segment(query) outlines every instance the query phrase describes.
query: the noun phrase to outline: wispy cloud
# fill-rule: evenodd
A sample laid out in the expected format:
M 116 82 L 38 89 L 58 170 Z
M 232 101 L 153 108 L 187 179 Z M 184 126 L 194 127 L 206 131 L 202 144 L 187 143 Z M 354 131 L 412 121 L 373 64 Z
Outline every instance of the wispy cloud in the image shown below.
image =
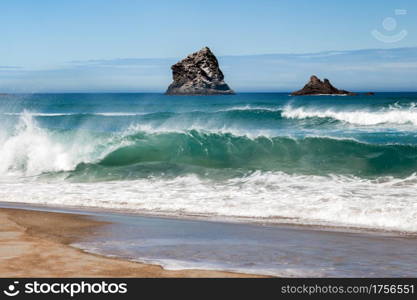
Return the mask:
M 235 90 L 244 92 L 251 91 L 290 91 L 300 88 L 312 74 L 331 79 L 335 85 L 341 88 L 353 90 L 373 90 L 377 91 L 400 90 L 417 90 L 417 47 L 415 48 L 378 49 L 370 49 L 350 51 L 330 51 L 317 53 L 297 54 L 274 54 L 218 57 L 227 81 Z M 181 58 L 144 59 L 140 58 L 119 58 L 115 59 L 101 59 L 82 61 L 71 61 L 54 68 L 31 70 L 20 67 L 10 66 L 0 66 L 0 91 L 29 91 L 33 92 L 50 91 L 147 91 L 162 92 L 172 80 L 170 66 Z
M 81 60 L 75 61 L 71 61 L 68 63 L 78 67 L 87 66 L 137 66 L 148 65 L 157 66 L 169 64 L 174 62 L 177 60 L 174 58 L 169 59 L 165 58 L 164 59 L 158 58 L 150 58 L 146 59 L 142 58 L 119 58 L 115 59 L 105 59 L 95 60 L 79 61 Z
M 0 70 L 15 70 L 22 69 L 22 67 L 16 66 L 8 66 L 0 65 Z

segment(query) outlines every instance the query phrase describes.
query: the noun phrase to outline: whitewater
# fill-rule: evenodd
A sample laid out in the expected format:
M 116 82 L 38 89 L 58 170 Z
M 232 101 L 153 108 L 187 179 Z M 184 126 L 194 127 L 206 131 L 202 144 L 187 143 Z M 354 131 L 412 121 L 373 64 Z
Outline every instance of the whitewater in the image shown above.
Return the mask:
M 156 94 L 51 94 L 2 96 L 0 107 L 0 201 L 60 206 L 97 208 L 182 217 L 196 216 L 209 219 L 227 219 L 246 222 L 261 222 L 312 225 L 417 233 L 417 141 L 415 132 L 417 128 L 417 93 L 387 93 L 371 97 L 290 97 L 286 94 L 245 94 L 227 97 L 172 97 Z

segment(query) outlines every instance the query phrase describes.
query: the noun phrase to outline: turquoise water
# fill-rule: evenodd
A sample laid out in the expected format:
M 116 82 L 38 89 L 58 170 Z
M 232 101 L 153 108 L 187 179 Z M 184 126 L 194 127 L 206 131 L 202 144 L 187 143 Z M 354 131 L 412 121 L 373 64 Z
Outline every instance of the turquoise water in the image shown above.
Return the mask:
M 294 223 L 360 227 L 413 232 L 417 230 L 416 176 L 417 160 L 417 93 L 381 93 L 374 96 L 330 96 L 292 97 L 287 94 L 241 94 L 230 96 L 167 96 L 160 94 L 54 94 L 8 95 L 0 97 L 0 173 L 1 197 L 7 201 L 126 209 L 158 214 L 215 216 L 280 221 Z

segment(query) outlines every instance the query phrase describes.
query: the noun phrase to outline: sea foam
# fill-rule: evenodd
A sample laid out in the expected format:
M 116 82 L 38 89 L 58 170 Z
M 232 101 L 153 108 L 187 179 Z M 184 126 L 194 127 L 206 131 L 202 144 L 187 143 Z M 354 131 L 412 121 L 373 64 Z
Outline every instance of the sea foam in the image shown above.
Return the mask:
M 54 132 L 40 127 L 34 119 L 32 113 L 26 111 L 20 114 L 18 122 L 14 129 L 10 132 L 1 131 L 0 138 L 0 155 L 1 159 L 0 170 L 0 176 L 33 176 L 48 172 L 56 172 L 73 170 L 79 163 L 84 162 L 94 161 L 113 149 L 108 137 L 104 138 L 90 136 L 87 132 L 80 130 L 69 132 L 58 131 Z M 106 142 L 110 145 L 106 149 L 99 146 Z
M 63 206 L 93 207 L 124 210 L 149 214 L 183 216 L 198 216 L 210 218 L 229 218 L 237 220 L 295 224 L 335 226 L 399 231 L 413 233 L 417 233 L 417 204 L 415 200 L 417 196 L 417 178 L 415 174 L 403 179 L 387 177 L 372 180 L 355 177 L 335 175 L 330 176 L 294 175 L 277 172 L 256 172 L 248 176 L 220 181 L 204 179 L 192 174 L 169 178 L 144 178 L 139 180 L 86 183 L 77 183 L 57 180 L 51 181 L 42 181 L 30 179 L 15 181 L 1 181 L 0 198 L 4 201 Z
M 286 105 L 283 109 L 282 116 L 286 118 L 296 119 L 315 118 L 330 118 L 351 124 L 368 126 L 372 125 L 389 124 L 397 125 L 408 124 L 417 125 L 417 108 L 414 104 L 407 107 L 400 107 L 397 105 L 392 105 L 386 108 L 381 108 L 378 110 L 362 109 L 340 110 L 333 108 L 301 107 L 294 107 L 290 105 Z

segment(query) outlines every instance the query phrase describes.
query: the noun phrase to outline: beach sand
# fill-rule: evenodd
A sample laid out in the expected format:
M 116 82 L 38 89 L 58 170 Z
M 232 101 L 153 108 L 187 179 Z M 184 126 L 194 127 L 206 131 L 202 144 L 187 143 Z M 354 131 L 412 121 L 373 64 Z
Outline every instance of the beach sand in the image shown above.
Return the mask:
M 168 271 L 157 265 L 144 264 L 87 253 L 69 245 L 97 233 L 96 229 L 105 224 L 88 217 L 74 214 L 0 208 L 0 277 L 141 277 L 145 278 L 166 277 L 256 277 L 259 276 L 218 271 L 192 270 Z

